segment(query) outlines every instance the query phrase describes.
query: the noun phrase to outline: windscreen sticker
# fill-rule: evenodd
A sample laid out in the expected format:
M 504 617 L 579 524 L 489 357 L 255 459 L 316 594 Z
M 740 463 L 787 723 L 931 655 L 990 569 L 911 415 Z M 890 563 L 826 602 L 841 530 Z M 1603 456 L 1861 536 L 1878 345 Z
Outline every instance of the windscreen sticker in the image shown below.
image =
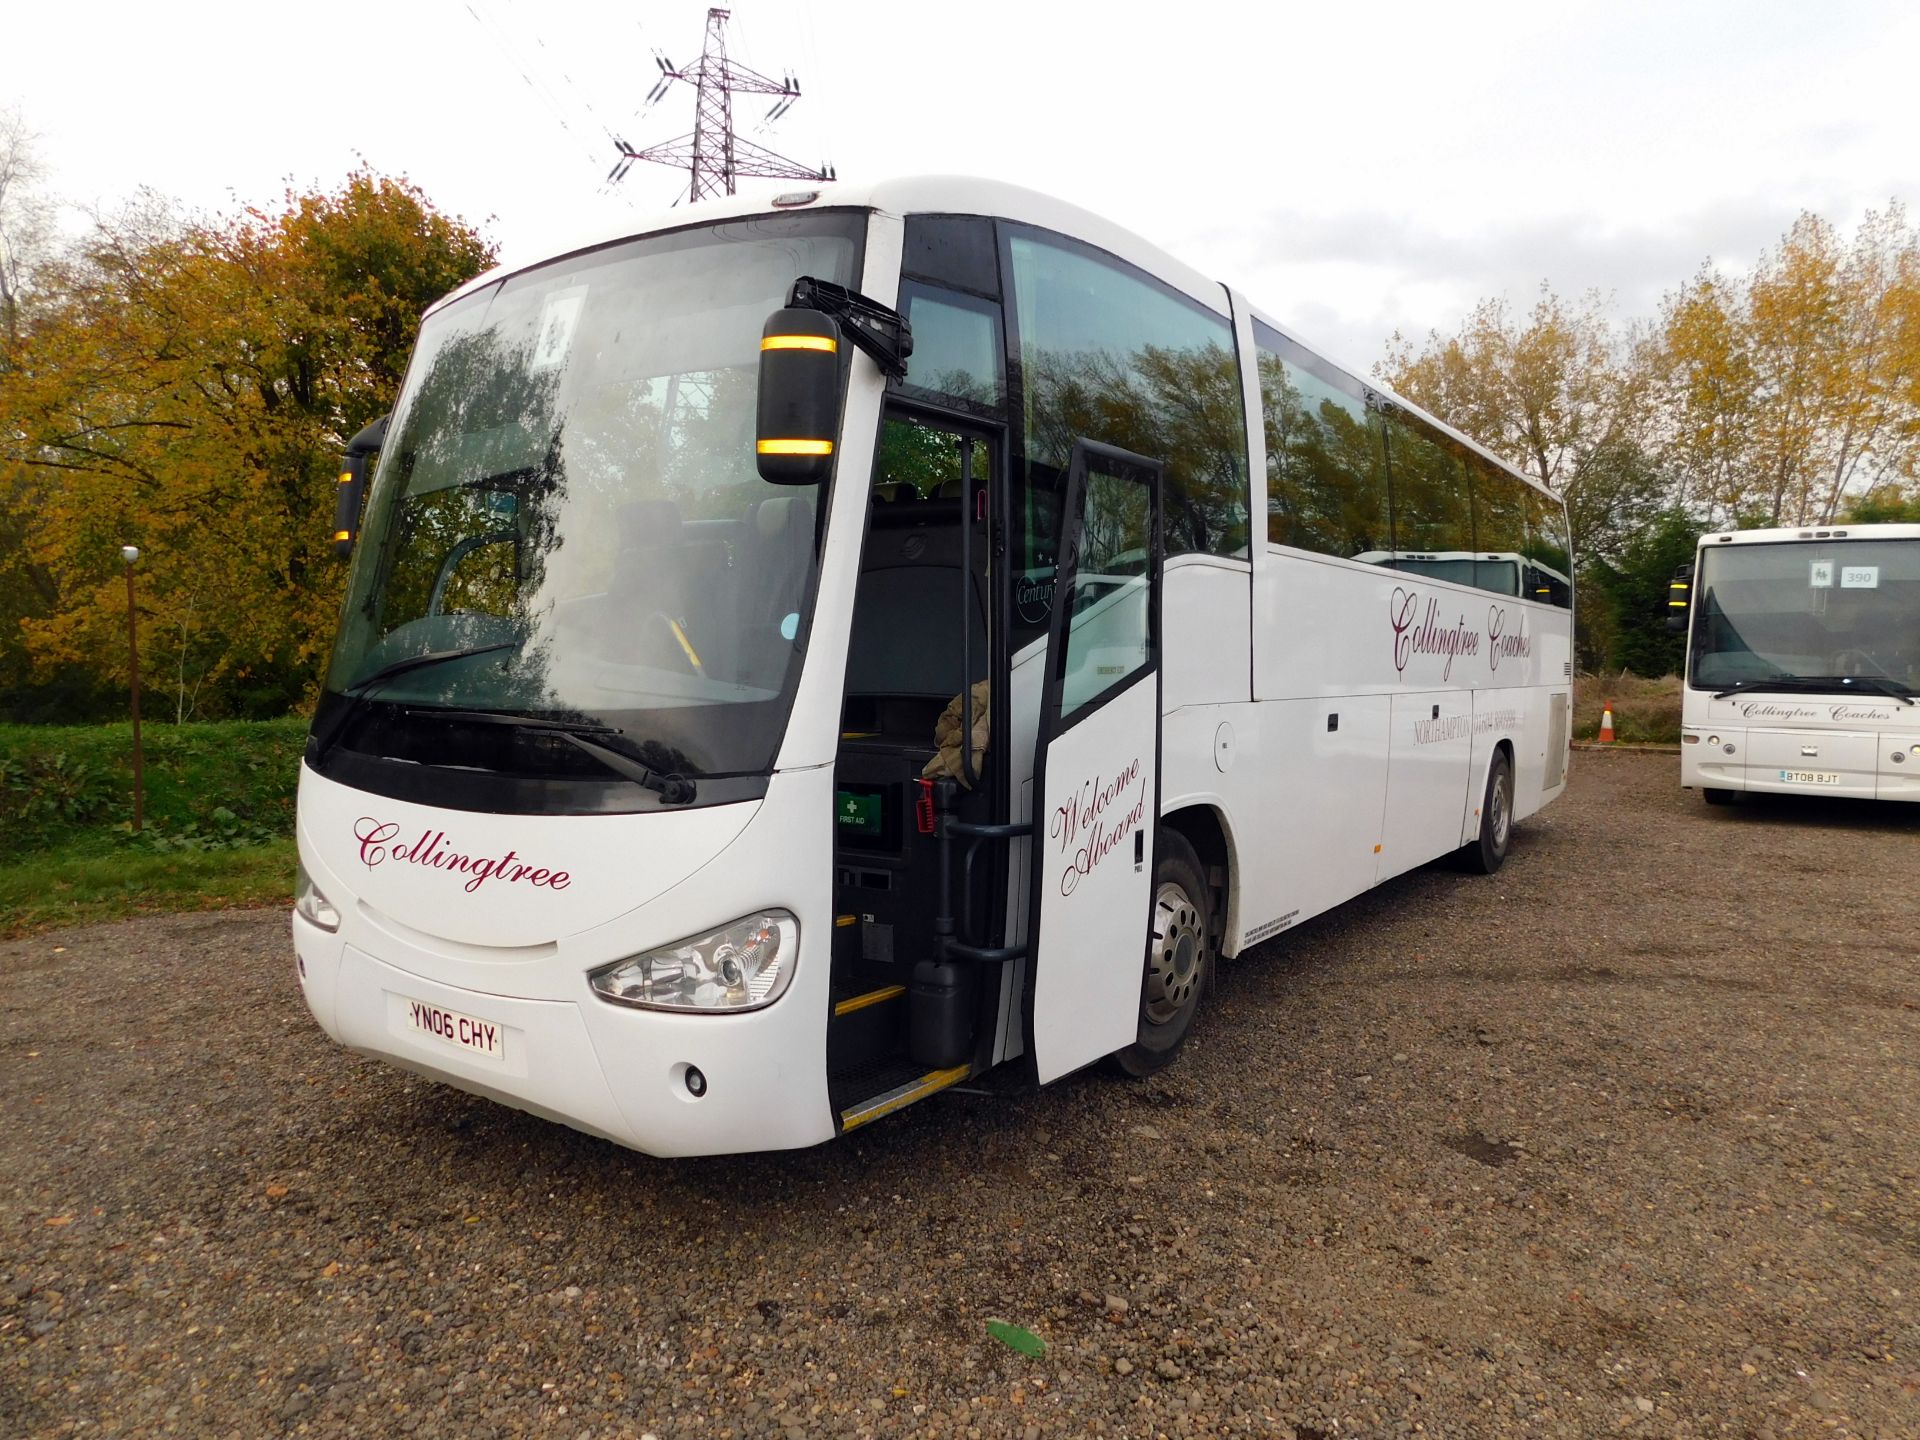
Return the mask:
M 1841 588 L 1852 589 L 1873 589 L 1878 587 L 1879 566 L 1860 566 L 1848 565 L 1841 568 Z
M 533 370 L 547 369 L 564 364 L 568 357 L 581 310 L 587 294 L 587 286 L 577 286 L 550 294 L 543 301 L 534 353 L 531 363 Z
M 1833 575 L 1833 560 L 1812 560 L 1810 567 L 1810 588 L 1831 588 L 1834 582 Z

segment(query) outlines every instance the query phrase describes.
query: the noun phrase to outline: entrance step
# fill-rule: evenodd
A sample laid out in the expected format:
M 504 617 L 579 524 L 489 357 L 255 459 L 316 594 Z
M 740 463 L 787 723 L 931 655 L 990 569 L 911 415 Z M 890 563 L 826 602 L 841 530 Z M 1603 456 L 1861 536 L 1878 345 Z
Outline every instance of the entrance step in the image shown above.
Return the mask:
M 963 1081 L 973 1072 L 970 1064 L 931 1072 L 924 1066 L 903 1058 L 868 1066 L 842 1075 L 831 1075 L 829 1082 L 831 1102 L 839 1113 L 842 1131 L 854 1129 Z
M 904 1054 L 907 1043 L 907 988 L 902 983 L 863 986 L 834 992 L 827 1049 L 829 1076 L 855 1071 Z

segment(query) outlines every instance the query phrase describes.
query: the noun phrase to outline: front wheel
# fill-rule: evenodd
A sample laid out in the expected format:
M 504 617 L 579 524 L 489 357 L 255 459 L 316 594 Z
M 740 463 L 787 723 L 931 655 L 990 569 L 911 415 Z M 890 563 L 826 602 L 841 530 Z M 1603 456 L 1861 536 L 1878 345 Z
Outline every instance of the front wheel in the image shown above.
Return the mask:
M 1481 822 L 1479 836 L 1456 853 L 1461 867 L 1471 872 L 1490 875 L 1499 870 L 1506 859 L 1510 843 L 1512 823 L 1512 766 L 1505 750 L 1496 750 L 1491 763 L 1480 815 Z
M 1725 806 L 1734 804 L 1739 797 L 1737 792 L 1729 789 L 1713 787 L 1703 787 L 1702 794 L 1706 803 L 1710 805 Z
M 1154 880 L 1154 903 L 1147 945 L 1136 1042 L 1111 1055 L 1112 1066 L 1127 1076 L 1144 1077 L 1163 1068 L 1177 1058 L 1212 979 L 1213 951 L 1209 911 L 1209 892 L 1202 866 L 1190 844 L 1178 832 L 1162 829 L 1157 838 Z

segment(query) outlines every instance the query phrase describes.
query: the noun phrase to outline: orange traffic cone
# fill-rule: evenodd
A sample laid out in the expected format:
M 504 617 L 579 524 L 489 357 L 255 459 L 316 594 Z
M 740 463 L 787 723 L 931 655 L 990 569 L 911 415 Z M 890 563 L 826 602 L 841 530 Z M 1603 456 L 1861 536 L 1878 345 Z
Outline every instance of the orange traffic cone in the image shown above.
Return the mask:
M 1613 743 L 1616 739 L 1610 700 L 1603 704 L 1603 710 L 1598 737 L 1598 741 L 1602 743 Z

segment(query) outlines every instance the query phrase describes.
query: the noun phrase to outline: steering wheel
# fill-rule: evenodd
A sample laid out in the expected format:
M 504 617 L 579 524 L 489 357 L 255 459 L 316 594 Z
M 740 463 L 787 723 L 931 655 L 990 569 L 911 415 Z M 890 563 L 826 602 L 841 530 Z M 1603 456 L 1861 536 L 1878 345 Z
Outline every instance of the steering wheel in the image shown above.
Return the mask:
M 1836 652 L 1831 661 L 1835 675 L 1852 675 L 1871 673 L 1887 678 L 1893 678 L 1891 673 L 1878 664 L 1866 651 L 1854 647 Z

